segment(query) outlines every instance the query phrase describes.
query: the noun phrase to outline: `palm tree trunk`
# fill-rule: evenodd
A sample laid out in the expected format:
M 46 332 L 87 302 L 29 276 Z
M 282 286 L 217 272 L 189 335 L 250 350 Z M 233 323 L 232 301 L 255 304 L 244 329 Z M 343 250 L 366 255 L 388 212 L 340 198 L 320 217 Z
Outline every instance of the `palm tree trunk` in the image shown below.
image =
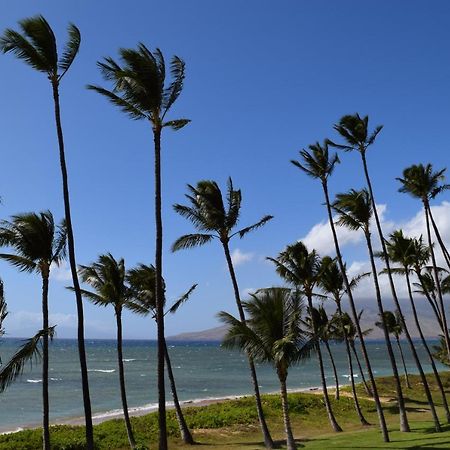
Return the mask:
M 266 448 L 270 449 L 274 449 L 274 443 L 269 431 L 264 415 L 258 381 L 257 379 L 256 370 L 253 359 L 249 356 L 248 357 L 252 384 L 254 389 L 256 405 L 258 417 Z M 245 314 L 241 302 L 238 284 L 227 241 L 222 242 L 229 272 L 233 287 L 235 299 L 239 314 L 240 319 L 242 323 L 246 322 Z
M 360 407 L 357 395 L 354 377 L 353 365 L 352 360 L 348 338 L 345 328 L 343 328 L 343 332 L 345 345 L 347 354 L 351 384 L 353 398 L 356 412 L 362 425 L 367 426 L 365 425 L 370 425 L 364 417 Z M 342 315 L 342 310 L 341 306 L 340 301 L 337 302 L 338 311 L 340 318 Z
M 406 277 L 409 296 L 415 324 L 418 330 L 422 343 L 423 347 L 424 347 L 432 367 L 433 373 L 441 395 L 444 409 L 446 414 L 446 419 L 449 424 L 450 422 L 450 412 L 444 388 L 438 371 L 435 364 L 434 359 L 430 351 L 422 330 L 415 305 L 412 293 L 411 284 L 408 271 L 406 273 Z
M 378 280 L 377 271 L 375 264 L 374 255 L 370 236 L 370 232 L 367 230 L 365 231 L 366 243 L 367 243 L 372 272 L 372 276 L 374 283 L 376 295 L 376 299 L 383 332 L 388 354 L 393 373 L 400 419 L 400 431 L 406 432 L 410 431 L 401 384 L 396 362 L 384 316 L 384 312 Z
M 364 151 L 360 152 L 363 164 L 364 172 L 369 192 L 375 220 L 379 237 L 381 243 L 383 256 L 393 298 L 405 329 L 405 334 L 408 334 L 396 293 L 385 242 L 381 227 L 381 225 L 376 207 L 373 191 Z M 398 403 L 400 415 L 400 431 L 409 432 L 410 430 L 405 407 L 404 401 L 397 369 L 393 355 L 392 348 L 390 343 L 389 336 L 387 336 L 388 352 L 392 354 L 392 360 L 394 364 L 393 369 L 395 368 L 394 374 L 396 385 L 398 382 L 397 391 Z M 384 315 L 381 318 L 384 325 Z M 373 260 L 373 251 L 371 257 Z M 374 272 L 374 277 L 376 276 L 376 272 Z M 375 266 L 373 262 L 373 269 Z M 381 296 L 380 298 L 380 305 L 381 303 Z
M 179 401 L 173 372 L 170 358 L 166 343 L 165 344 L 165 357 L 167 368 L 168 375 L 175 409 L 177 420 L 179 426 L 181 438 L 185 444 L 191 445 L 195 444 L 194 440 L 185 420 Z
M 420 267 L 416 267 L 415 272 L 418 278 L 424 294 L 431 307 L 432 308 L 440 328 L 441 329 L 443 334 L 444 334 L 444 328 L 439 310 L 439 306 L 435 300 L 431 296 L 423 280 Z
M 328 393 L 325 376 L 322 354 L 320 346 L 320 341 L 318 338 L 317 326 L 314 320 L 312 320 L 313 332 L 314 337 L 317 341 L 317 354 L 323 394 L 325 406 L 330 423 L 332 427 L 335 432 L 341 432 L 342 429 L 337 422 L 333 412 L 331 404 Z M 312 301 L 312 293 L 306 293 L 310 313 L 310 317 L 312 317 L 313 306 Z
M 158 351 L 157 362 L 158 394 L 158 413 L 159 435 L 159 450 L 168 450 L 167 436 L 166 415 L 165 381 L 164 374 L 165 352 L 164 311 L 164 295 L 162 283 L 162 246 L 163 240 L 161 179 L 161 127 L 157 125 L 153 126 L 154 142 L 154 161 L 155 183 L 155 212 L 156 234 L 155 259 L 156 279 L 156 305 L 157 339 Z
M 129 443 L 131 448 L 134 449 L 136 444 L 133 434 L 128 408 L 126 393 L 125 379 L 123 359 L 122 342 L 122 325 L 121 314 L 122 312 L 120 308 L 116 308 L 116 312 L 115 313 L 116 317 L 117 333 L 117 352 L 118 358 L 119 376 L 120 390 L 123 410 L 127 434 Z
M 284 424 L 285 427 L 287 450 L 296 450 L 297 448 L 293 434 L 290 419 L 288 407 L 288 400 L 286 382 L 286 376 L 282 375 L 278 369 L 278 373 L 280 384 L 280 390 L 282 407 Z
M 322 183 L 326 203 L 328 218 L 333 237 L 337 259 L 343 277 L 352 315 L 360 342 L 363 355 L 372 388 L 373 397 L 375 402 L 380 428 L 384 442 L 389 442 L 389 435 L 386 423 L 373 372 L 364 338 L 359 321 L 357 311 L 347 275 L 345 265 L 342 256 L 332 215 L 331 206 L 328 190 L 327 182 L 325 179 Z M 363 373 L 360 367 L 361 375 Z M 366 388 L 367 390 L 367 384 L 365 383 Z
M 364 375 L 363 369 L 357 352 L 356 349 L 354 342 L 351 342 L 351 347 L 357 363 L 359 371 L 360 372 L 364 387 L 367 394 L 368 395 L 372 397 L 374 393 L 372 393 Z
M 439 244 L 445 260 L 449 268 L 450 268 L 450 255 L 442 239 L 438 228 L 433 217 L 432 213 L 431 208 L 428 203 L 428 211 L 432 226 Z
M 324 341 L 330 360 L 332 365 L 335 382 L 336 389 L 335 398 L 337 400 L 339 400 L 340 396 L 339 387 L 339 383 L 338 376 L 335 363 L 329 344 L 328 340 Z
M 60 163 L 62 178 L 65 216 L 68 246 L 69 261 L 76 300 L 78 329 L 77 330 L 78 348 L 79 356 L 85 418 L 85 424 L 86 442 L 87 450 L 94 450 L 94 443 L 92 417 L 88 378 L 86 355 L 84 333 L 84 318 L 82 297 L 77 273 L 77 269 L 75 253 L 75 245 L 71 217 L 70 201 L 67 170 L 65 158 L 65 153 L 60 111 L 58 80 L 52 80 L 55 117 L 59 148 Z
M 397 347 L 398 347 L 402 362 L 403 367 L 404 369 L 406 385 L 408 389 L 411 389 L 411 387 L 409 379 L 405 361 L 403 352 L 398 335 L 395 335 L 396 339 Z
M 437 295 L 440 316 L 441 318 L 444 336 L 445 341 L 449 358 L 450 360 L 450 337 L 447 322 L 441 287 L 439 278 L 433 244 L 431 236 L 430 223 L 430 216 L 431 210 L 428 202 L 424 202 L 428 243 L 430 250 Z
M 43 347 L 42 386 L 43 408 L 43 450 L 50 450 L 50 440 L 49 417 L 49 391 L 48 387 L 49 379 L 49 337 L 47 332 L 43 336 Z M 49 279 L 48 274 L 42 274 L 42 302 L 43 324 L 43 330 L 48 330 L 49 326 L 48 307 L 48 295 Z

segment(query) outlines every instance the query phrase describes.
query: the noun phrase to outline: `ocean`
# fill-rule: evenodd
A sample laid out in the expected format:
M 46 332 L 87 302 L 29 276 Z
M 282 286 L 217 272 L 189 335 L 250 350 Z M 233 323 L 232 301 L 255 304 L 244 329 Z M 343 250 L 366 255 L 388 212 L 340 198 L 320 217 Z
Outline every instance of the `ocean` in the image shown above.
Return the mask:
M 192 401 L 248 394 L 252 392 L 245 354 L 222 349 L 218 342 L 168 342 L 174 372 L 181 401 Z M 83 411 L 80 372 L 76 340 L 56 338 L 50 345 L 50 414 L 52 422 L 82 417 Z M 107 417 L 121 408 L 118 380 L 116 345 L 114 340 L 88 340 L 86 341 L 91 399 L 93 412 L 98 417 Z M 37 361 L 26 367 L 22 376 L 0 396 L 0 433 L 30 426 L 39 426 L 41 422 L 41 368 Z M 123 349 L 128 401 L 130 408 L 155 409 L 157 403 L 156 380 L 156 345 L 155 341 L 125 340 Z M 288 387 L 292 389 L 302 389 L 319 386 L 317 359 L 313 358 L 289 370 Z M 390 375 L 391 371 L 383 341 L 368 341 L 368 348 L 376 376 Z M 278 390 L 278 382 L 272 367 L 268 365 L 257 365 L 258 381 L 262 392 L 274 392 Z M 349 383 L 349 375 L 344 345 L 336 343 L 332 345 L 341 384 Z M 7 338 L 0 341 L 0 355 L 4 364 L 23 341 L 19 339 Z M 417 372 L 406 343 L 402 343 L 408 369 L 412 374 Z M 334 381 L 329 360 L 324 350 L 328 385 L 333 388 Z M 422 346 L 418 343 L 417 348 L 425 370 L 431 371 Z M 167 387 L 167 401 L 171 400 L 170 391 Z M 362 379 L 356 369 L 357 381 Z M 399 363 L 399 372 L 404 372 Z M 446 367 L 438 364 L 439 370 Z

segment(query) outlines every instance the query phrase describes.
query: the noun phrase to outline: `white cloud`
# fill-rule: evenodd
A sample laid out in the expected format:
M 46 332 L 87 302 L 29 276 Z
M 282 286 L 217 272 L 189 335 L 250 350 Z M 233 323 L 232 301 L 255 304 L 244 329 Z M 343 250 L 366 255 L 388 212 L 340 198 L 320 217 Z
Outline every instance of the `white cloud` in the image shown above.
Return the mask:
M 72 277 L 69 265 L 66 261 L 62 261 L 62 262 L 58 267 L 56 264 L 52 263 L 50 273 L 50 277 L 52 280 L 64 282 L 71 281 Z
M 245 263 L 250 261 L 254 258 L 254 254 L 249 252 L 249 253 L 242 252 L 240 249 L 236 248 L 231 254 L 231 258 L 232 260 L 234 265 L 237 266 Z

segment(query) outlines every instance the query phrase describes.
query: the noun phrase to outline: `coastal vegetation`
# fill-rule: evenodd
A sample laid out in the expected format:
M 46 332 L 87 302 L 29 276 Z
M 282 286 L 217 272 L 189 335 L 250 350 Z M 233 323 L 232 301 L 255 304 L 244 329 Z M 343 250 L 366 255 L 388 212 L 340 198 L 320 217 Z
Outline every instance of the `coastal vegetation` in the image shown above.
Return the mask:
M 191 120 L 166 118 L 181 94 L 185 79 L 185 62 L 176 55 L 170 60 L 168 81 L 165 59 L 160 49 L 151 50 L 144 44 L 120 49 L 118 61 L 109 56 L 96 63 L 109 89 L 94 84 L 86 87 L 102 95 L 131 119 L 144 121 L 152 129 L 154 200 L 155 231 L 149 234 L 155 242 L 154 259 L 144 250 L 143 260 L 154 262 L 126 270 L 125 259 L 102 253 L 91 265 L 77 265 L 59 95 L 60 84 L 77 56 L 81 41 L 80 30 L 70 23 L 67 43 L 59 54 L 54 32 L 44 17 L 38 16 L 19 21 L 20 32 L 7 28 L 0 39 L 0 51 L 12 54 L 46 76 L 51 84 L 63 194 L 64 220 L 57 226 L 50 211 L 16 215 L 0 224 L 1 258 L 23 272 L 38 273 L 41 278 L 42 329 L 23 343 L 9 361 L 0 361 L 0 394 L 21 375 L 27 362 L 42 359 L 42 430 L 28 430 L 0 436 L 0 449 L 143 449 L 154 445 L 163 450 L 201 443 L 207 448 L 277 447 L 286 443 L 288 450 L 294 450 L 300 444 L 308 448 L 356 448 L 371 435 L 373 446 L 412 448 L 447 445 L 450 439 L 450 412 L 446 395 L 450 387 L 450 374 L 439 372 L 433 358 L 448 364 L 450 357 L 450 340 L 444 296 L 450 292 L 450 257 L 430 203 L 450 186 L 445 183 L 445 169 L 435 170 L 431 164 L 414 164 L 404 169 L 398 190 L 422 201 L 426 228 L 426 240 L 397 229 L 386 238 L 381 223 L 367 158 L 383 128 L 380 124 L 370 131 L 369 118 L 358 113 L 345 115 L 332 127 L 343 144 L 327 138 L 300 151 L 300 160 L 290 161 L 305 174 L 321 183 L 335 254 L 325 255 L 300 240 L 287 244 L 275 257 L 267 256 L 283 286 L 256 289 L 243 300 L 230 247 L 233 241 L 265 226 L 274 218 L 267 214 L 250 226 L 239 227 L 243 192 L 235 188 L 230 176 L 224 193 L 215 180 L 206 179 L 188 185 L 187 204 L 174 204 L 173 210 L 191 223 L 197 232 L 180 236 L 172 245 L 172 252 L 218 242 L 223 252 L 238 316 L 222 310 L 218 317 L 228 326 L 222 347 L 242 351 L 248 358 L 252 396 L 199 407 L 181 407 L 165 335 L 165 316 L 176 312 L 196 288 L 195 284 L 167 309 L 165 286 L 173 281 L 164 277 L 163 262 L 162 134 L 164 129 L 180 130 Z M 49 344 L 56 330 L 49 322 L 49 287 L 51 270 L 68 258 L 77 311 L 77 332 L 85 426 L 50 426 L 49 375 Z M 115 312 L 119 392 L 124 418 L 93 426 L 85 345 L 83 299 L 102 307 L 111 306 Z M 158 412 L 142 417 L 131 417 L 128 408 L 123 352 L 122 314 L 126 309 L 156 321 Z M 379 315 L 371 322 L 381 328 L 393 377 L 377 378 L 364 341 L 371 330 L 362 328 L 355 287 L 368 276 L 373 284 L 372 298 Z M 331 177 L 341 162 L 337 151 L 360 153 L 365 186 L 329 196 Z M 337 227 L 362 234 L 367 247 L 370 271 L 350 276 L 341 248 Z M 287 382 L 290 367 L 316 357 L 321 389 L 314 393 L 288 393 Z M 435 316 L 437 329 L 442 333 L 441 344 L 431 352 L 423 332 L 414 294 L 425 297 Z M 261 395 L 256 363 L 271 363 L 280 384 L 280 395 Z M 344 342 L 351 386 L 341 386 L 330 342 Z M 398 295 L 400 283 L 404 283 L 420 340 L 413 340 Z M 419 375 L 408 374 L 399 336 L 404 335 Z M 386 296 L 379 287 L 382 277 L 387 275 L 395 312 L 385 310 Z M 3 284 L 0 280 L 0 338 L 4 333 L 4 321 L 7 315 Z M 175 409 L 166 412 L 166 369 Z M 328 384 L 325 361 L 330 359 L 335 386 Z M 424 347 L 427 361 L 419 360 L 418 344 Z M 398 367 L 400 361 L 404 369 L 406 383 L 403 387 Z M 432 374 L 426 374 L 422 364 L 431 364 Z M 372 424 L 378 419 L 381 438 Z M 395 355 L 392 335 L 400 352 Z M 357 375 L 362 377 L 362 385 L 354 382 Z M 335 432 L 329 436 L 323 429 Z

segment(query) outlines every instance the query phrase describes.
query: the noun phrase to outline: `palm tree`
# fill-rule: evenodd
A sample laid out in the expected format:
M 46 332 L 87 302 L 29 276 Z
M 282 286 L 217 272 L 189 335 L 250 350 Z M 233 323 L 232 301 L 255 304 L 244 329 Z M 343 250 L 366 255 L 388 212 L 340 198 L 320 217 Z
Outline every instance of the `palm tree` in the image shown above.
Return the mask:
M 317 285 L 320 278 L 323 267 L 319 256 L 315 250 L 309 252 L 305 245 L 300 241 L 288 246 L 280 253 L 276 259 L 272 258 L 266 258 L 275 264 L 277 273 L 288 283 L 303 292 L 307 299 L 309 312 L 311 316 L 313 309 L 313 303 L 314 289 Z M 336 433 L 342 431 L 334 415 L 328 393 L 321 349 L 319 344 L 317 348 L 318 361 L 325 406 L 331 426 Z M 312 321 L 314 339 L 318 341 L 319 337 L 315 321 Z
M 6 318 L 8 314 L 7 307 L 7 305 L 4 294 L 4 285 L 2 280 L 0 278 L 0 337 L 1 337 L 5 334 L 4 325 L 4 321 Z M 2 365 L 2 360 L 0 354 L 0 365 Z
M 37 16 L 19 21 L 22 34 L 11 29 L 6 30 L 0 40 L 0 50 L 6 53 L 10 52 L 25 62 L 34 69 L 45 74 L 50 82 L 52 88 L 55 118 L 59 149 L 59 154 L 62 179 L 65 216 L 67 235 L 69 260 L 76 300 L 78 324 L 78 345 L 81 373 L 85 417 L 87 449 L 92 450 L 94 446 L 91 408 L 84 337 L 84 322 L 83 305 L 77 273 L 74 237 L 71 216 L 70 200 L 64 141 L 61 120 L 59 94 L 59 87 L 63 78 L 71 66 L 78 52 L 81 40 L 80 32 L 75 25 L 69 23 L 68 30 L 69 38 L 59 58 L 58 57 L 56 38 L 50 26 L 43 16 Z
M 166 65 L 162 53 L 158 48 L 152 52 L 141 42 L 136 49 L 119 49 L 121 63 L 116 62 L 113 58 L 107 57 L 97 64 L 105 81 L 112 82 L 112 89 L 108 90 L 99 86 L 89 85 L 88 88 L 93 90 L 104 96 L 113 104 L 118 107 L 133 120 L 145 120 L 149 122 L 153 130 L 154 150 L 155 203 L 156 240 L 155 244 L 156 290 L 158 346 L 158 371 L 159 449 L 167 450 L 167 437 L 165 403 L 164 368 L 165 353 L 164 314 L 163 310 L 164 296 L 163 287 L 161 283 L 163 270 L 162 265 L 162 250 L 163 238 L 161 180 L 161 135 L 164 128 L 179 130 L 189 123 L 188 119 L 166 120 L 167 114 L 182 92 L 185 75 L 185 62 L 177 56 L 173 57 L 170 64 L 170 70 L 172 77 L 170 84 L 166 85 Z
M 403 178 L 396 178 L 402 185 L 399 189 L 400 192 L 407 193 L 414 197 L 422 201 L 425 216 L 428 244 L 430 251 L 434 277 L 437 290 L 438 305 L 443 327 L 443 331 L 448 353 L 450 358 L 450 336 L 448 328 L 442 292 L 440 287 L 438 271 L 431 233 L 430 224 L 431 220 L 435 234 L 437 238 L 447 265 L 450 267 L 450 256 L 443 242 L 439 231 L 434 221 L 430 205 L 430 200 L 434 199 L 437 195 L 450 187 L 450 185 L 440 183 L 445 180 L 444 175 L 446 169 L 434 172 L 431 164 L 424 165 L 420 164 L 411 166 L 403 170 Z
M 341 194 L 337 194 L 336 199 L 332 206 L 337 213 L 339 218 L 337 222 L 338 226 L 344 226 L 353 231 L 362 231 L 365 238 L 368 250 L 375 290 L 378 312 L 384 324 L 383 329 L 384 337 L 388 352 L 390 362 L 393 372 L 396 389 L 397 399 L 400 415 L 400 427 L 401 431 L 409 431 L 409 428 L 405 405 L 400 380 L 394 355 L 387 328 L 384 321 L 383 307 L 377 272 L 372 244 L 370 228 L 369 223 L 373 213 L 373 210 L 369 192 L 365 189 L 358 191 L 352 189 L 347 193 Z
M 352 358 L 346 330 L 342 327 L 341 318 L 343 313 L 342 308 L 342 298 L 345 293 L 344 278 L 335 259 L 328 257 L 323 257 L 322 262 L 324 267 L 319 282 L 319 286 L 325 294 L 329 295 L 336 304 L 337 311 L 333 320 L 335 324 L 334 331 L 334 337 L 338 336 L 344 341 L 348 360 L 350 377 L 353 397 L 356 411 L 362 425 L 367 425 L 369 424 L 363 415 L 358 400 L 354 379 Z M 354 289 L 362 278 L 370 274 L 366 273 L 355 277 L 350 282 L 350 288 Z M 368 388 L 367 384 L 364 383 L 367 393 L 372 396 L 372 392 Z
M 174 209 L 177 213 L 191 221 L 199 233 L 185 235 L 178 238 L 172 246 L 172 251 L 176 251 L 203 245 L 215 239 L 221 243 L 225 256 L 234 292 L 235 299 L 240 319 L 244 324 L 246 319 L 240 296 L 239 288 L 231 256 L 229 244 L 230 240 L 238 235 L 241 239 L 250 232 L 262 226 L 272 219 L 271 215 L 267 215 L 253 225 L 234 231 L 239 220 L 242 197 L 240 190 L 235 190 L 231 178 L 229 178 L 227 186 L 226 207 L 224 202 L 221 190 L 216 182 L 208 180 L 199 181 L 196 187 L 188 185 L 189 194 L 185 196 L 189 200 L 190 206 L 175 204 Z M 274 445 L 264 417 L 255 366 L 249 354 L 249 364 L 259 420 L 266 448 L 273 448 Z
M 433 357 L 435 358 L 441 363 L 447 366 L 450 366 L 450 360 L 449 360 L 446 346 L 444 337 L 440 334 L 439 344 L 437 345 L 433 345 Z
M 42 280 L 42 306 L 43 330 L 49 330 L 48 293 L 50 272 L 52 264 L 59 265 L 65 257 L 66 245 L 66 228 L 64 222 L 56 227 L 51 211 L 46 211 L 39 214 L 31 213 L 13 216 L 11 221 L 2 221 L 0 227 L 0 246 L 10 247 L 16 253 L 1 253 L 0 257 L 16 267 L 21 271 L 38 273 Z M 43 344 L 42 388 L 43 410 L 43 448 L 46 450 L 50 449 L 48 378 L 49 365 L 48 344 L 48 334 L 44 332 L 42 336 Z
M 418 239 L 408 238 L 404 236 L 402 231 L 400 230 L 392 233 L 386 244 L 391 260 L 402 265 L 401 269 L 396 270 L 405 275 L 410 302 L 416 327 L 429 360 L 442 398 L 444 409 L 446 413 L 447 421 L 450 421 L 450 412 L 446 396 L 439 373 L 435 365 L 431 352 L 424 336 L 416 308 L 413 296 L 410 277 L 410 273 L 416 273 L 419 279 L 423 279 L 421 269 L 428 261 L 430 257 L 430 252 L 428 247 L 423 244 L 422 237 Z M 422 379 L 425 389 L 428 385 L 425 377 L 425 383 Z M 429 279 L 433 280 L 431 274 Z
M 139 314 L 146 315 L 151 314 L 156 320 L 155 281 L 156 272 L 154 265 L 148 265 L 140 264 L 135 268 L 128 270 L 127 275 L 127 280 L 130 287 L 133 300 L 133 311 Z M 180 405 L 170 357 L 170 356 L 165 342 L 165 359 L 170 386 L 181 437 L 185 444 L 193 445 L 195 443 L 185 419 Z M 190 289 L 173 304 L 172 307 L 165 311 L 164 316 L 168 313 L 175 313 L 178 309 L 188 298 L 197 285 L 193 285 Z M 165 284 L 163 280 L 163 287 L 165 291 Z
M 360 342 L 362 352 L 372 389 L 381 431 L 384 442 L 389 442 L 389 435 L 373 372 L 363 334 L 361 327 L 358 321 L 358 315 L 349 281 L 342 256 L 333 218 L 328 186 L 328 179 L 332 174 L 336 165 L 339 161 L 337 154 L 330 155 L 328 140 L 322 145 L 318 143 L 309 146 L 309 151 L 305 149 L 300 151 L 301 162 L 294 160 L 290 162 L 303 171 L 311 178 L 320 180 L 325 198 L 325 203 L 327 210 L 328 219 L 333 238 L 338 264 L 343 277 L 344 285 L 349 301 L 352 316 Z
M 79 274 L 82 281 L 90 285 L 96 291 L 94 292 L 82 289 L 82 295 L 96 305 L 105 307 L 111 305 L 114 309 L 116 319 L 117 333 L 117 352 L 119 372 L 119 381 L 122 405 L 128 439 L 131 448 L 135 448 L 136 444 L 132 429 L 128 408 L 126 392 L 122 345 L 123 341 L 122 336 L 122 313 L 124 308 L 132 308 L 130 291 L 126 283 L 126 276 L 125 263 L 123 258 L 116 260 L 110 253 L 99 255 L 98 260 L 89 266 L 79 265 Z
M 315 329 L 317 330 L 318 338 L 325 346 L 332 366 L 336 389 L 335 394 L 335 399 L 339 400 L 340 397 L 339 382 L 336 365 L 330 346 L 329 341 L 334 339 L 335 331 L 336 324 L 334 319 L 334 317 L 329 318 L 323 305 L 319 305 L 318 307 L 314 307 L 309 315 L 305 318 L 304 322 L 312 337 L 314 328 L 313 321 L 315 322 Z
M 268 362 L 273 365 L 277 373 L 280 384 L 280 391 L 287 444 L 287 449 L 293 450 L 297 448 L 292 431 L 289 413 L 286 381 L 290 367 L 309 357 L 314 348 L 318 346 L 316 341 L 310 338 L 300 327 L 303 307 L 300 297 L 297 292 L 285 288 L 273 287 L 272 288 L 262 289 L 251 295 L 251 299 L 243 303 L 243 307 L 248 313 L 248 318 L 246 322 L 223 311 L 219 313 L 219 318 L 229 327 L 222 344 L 223 347 L 233 349 L 237 348 L 251 356 L 253 360 L 260 362 Z
M 390 311 L 384 311 L 384 322 L 388 330 L 388 333 L 394 336 L 398 347 L 404 369 L 406 385 L 409 390 L 411 387 L 405 362 L 404 357 L 403 351 L 400 342 L 400 337 L 404 331 L 401 322 L 398 317 L 398 312 L 394 313 Z M 383 321 L 378 321 L 374 324 L 381 329 L 383 329 Z

